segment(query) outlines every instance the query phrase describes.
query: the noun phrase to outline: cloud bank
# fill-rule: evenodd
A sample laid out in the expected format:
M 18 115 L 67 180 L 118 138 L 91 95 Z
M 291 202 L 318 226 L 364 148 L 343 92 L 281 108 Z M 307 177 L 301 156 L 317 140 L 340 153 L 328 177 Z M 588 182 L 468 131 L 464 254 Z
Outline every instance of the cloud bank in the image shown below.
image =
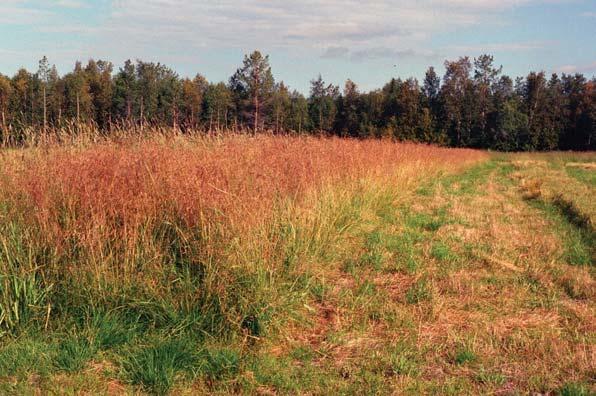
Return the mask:
M 112 48 L 120 45 L 146 52 L 156 49 L 174 52 L 183 48 L 275 48 L 299 50 L 317 50 L 327 58 L 342 55 L 356 61 L 366 56 L 376 57 L 411 56 L 432 56 L 428 52 L 412 50 L 416 48 L 423 48 L 430 38 L 440 33 L 480 24 L 499 23 L 499 13 L 540 0 L 375 0 L 366 2 L 350 0 L 307 0 L 299 2 L 290 2 L 282 0 L 200 0 L 100 0 L 107 10 L 107 16 L 92 26 L 81 20 L 65 16 L 63 11 L 91 7 L 89 3 L 79 0 L 5 0 L 0 5 L 0 22 L 14 24 L 35 24 L 35 28 L 45 33 L 93 34 L 95 38 L 95 45 L 102 48 Z M 386 49 L 390 49 L 387 55 L 383 54 Z

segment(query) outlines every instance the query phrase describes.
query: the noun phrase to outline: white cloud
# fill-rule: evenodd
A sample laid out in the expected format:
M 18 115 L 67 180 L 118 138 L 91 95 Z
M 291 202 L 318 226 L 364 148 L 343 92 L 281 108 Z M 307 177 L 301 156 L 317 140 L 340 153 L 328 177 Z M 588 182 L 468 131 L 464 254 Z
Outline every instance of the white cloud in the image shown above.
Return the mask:
M 350 54 L 350 50 L 348 48 L 344 47 L 338 47 L 332 46 L 334 47 L 328 47 L 325 51 L 321 56 L 322 58 L 327 59 L 334 59 L 343 58 L 349 55 Z
M 54 25 L 63 26 L 71 21 L 62 20 L 59 13 L 60 9 L 75 9 L 88 7 L 85 3 L 79 0 L 0 0 L 0 23 L 15 25 L 29 25 L 42 26 Z
M 51 16 L 51 12 L 36 8 L 30 8 L 28 2 L 21 0 L 5 0 L 0 3 L 0 23 L 11 25 L 17 25 L 37 23 L 43 23 L 47 18 Z
M 556 72 L 563 73 L 571 74 L 576 73 L 585 73 L 596 72 L 596 61 L 587 64 L 577 65 L 567 65 L 561 66 L 555 69 Z
M 516 22 L 504 14 L 520 6 L 575 0 L 371 0 L 305 0 L 301 1 L 275 0 L 100 0 L 102 15 L 90 21 L 74 19 L 78 8 L 85 8 L 81 14 L 87 14 L 96 7 L 85 0 L 0 0 L 0 23 L 26 26 L 39 37 L 27 48 L 34 58 L 46 52 L 54 61 L 69 65 L 74 60 L 94 56 L 120 62 L 126 58 L 163 61 L 169 64 L 184 63 L 199 64 L 210 50 L 237 54 L 258 48 L 267 53 L 282 52 L 298 60 L 319 55 L 323 58 L 354 61 L 371 60 L 386 60 L 389 67 L 406 59 L 416 63 L 430 63 L 466 53 L 532 51 L 554 44 L 546 42 L 492 43 L 480 45 L 454 45 L 451 35 L 465 28 L 491 26 L 496 27 Z M 450 33 L 450 45 L 438 49 L 433 40 Z M 236 59 L 228 65 L 222 65 L 221 69 L 234 67 Z M 68 48 L 60 48 L 59 42 L 67 42 Z
M 587 12 L 582 12 L 580 15 L 583 17 L 592 18 L 596 18 L 596 12 L 595 12 L 585 11 Z
M 67 8 L 83 8 L 86 6 L 82 1 L 76 0 L 59 0 L 55 2 L 57 6 Z
M 419 46 L 434 34 L 480 23 L 498 23 L 498 12 L 526 3 L 531 0 L 420 0 L 379 0 L 373 1 L 307 0 L 300 2 L 291 2 L 280 0 L 247 0 L 242 2 L 230 0 L 205 0 L 201 1 L 183 0 L 120 0 L 113 3 L 112 13 L 106 29 L 110 41 L 115 36 L 141 46 L 166 42 L 169 49 L 183 41 L 186 45 L 238 48 L 267 47 L 318 48 L 345 47 L 355 51 L 373 48 L 391 48 L 398 47 L 402 50 Z
M 443 57 L 434 51 L 423 51 L 415 50 L 410 48 L 406 49 L 401 49 L 382 47 L 374 47 L 355 50 L 351 50 L 345 47 L 330 47 L 325 50 L 321 56 L 321 58 L 328 59 L 348 59 L 354 61 L 362 61 L 374 59 L 389 59 L 393 62 L 400 62 L 407 59 L 417 58 L 427 60 L 437 60 Z
M 436 34 L 478 24 L 500 24 L 499 13 L 521 5 L 553 1 L 552 0 L 373 0 L 364 2 L 359 0 L 305 0 L 298 2 L 277 0 L 112 0 L 110 15 L 103 19 L 100 26 L 88 26 L 60 15 L 60 8 L 79 8 L 90 6 L 82 0 L 5 0 L 0 3 L 0 22 L 18 24 L 36 23 L 35 28 L 44 32 L 95 33 L 98 39 L 96 44 L 105 47 L 112 46 L 116 41 L 129 47 L 147 51 L 155 48 L 173 50 L 184 48 L 202 47 L 251 49 L 255 47 L 265 48 L 324 49 L 332 47 L 346 47 L 353 51 L 370 50 L 374 48 L 397 48 L 398 52 L 420 47 Z
M 524 42 L 517 42 L 495 43 L 486 43 L 474 45 L 456 45 L 448 46 L 447 49 L 456 53 L 463 54 L 490 52 L 498 52 L 505 51 L 509 52 L 526 51 L 548 48 L 559 44 L 555 41 L 528 41 Z

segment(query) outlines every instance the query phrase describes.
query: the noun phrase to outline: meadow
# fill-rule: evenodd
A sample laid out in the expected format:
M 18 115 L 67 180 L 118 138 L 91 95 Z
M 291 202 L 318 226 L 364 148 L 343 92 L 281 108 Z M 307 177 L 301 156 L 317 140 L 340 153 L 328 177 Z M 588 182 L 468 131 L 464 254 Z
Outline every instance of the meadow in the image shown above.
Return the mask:
M 567 153 L 508 154 L 389 141 L 296 136 L 179 134 L 162 129 L 140 137 L 116 133 L 110 139 L 99 136 L 71 140 L 56 136 L 18 148 L 0 148 L 0 394 L 522 394 L 590 395 L 596 393 L 595 302 L 596 153 Z

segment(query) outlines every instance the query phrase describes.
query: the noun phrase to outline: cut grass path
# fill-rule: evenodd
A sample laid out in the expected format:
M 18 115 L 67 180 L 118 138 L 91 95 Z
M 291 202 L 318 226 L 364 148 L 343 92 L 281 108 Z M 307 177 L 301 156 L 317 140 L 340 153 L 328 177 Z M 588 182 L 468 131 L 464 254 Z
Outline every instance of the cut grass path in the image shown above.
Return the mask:
M 492 160 L 459 175 L 444 177 L 419 188 L 416 195 L 399 207 L 381 206 L 373 213 L 364 213 L 361 227 L 352 235 L 362 246 L 360 257 L 347 257 L 335 277 L 325 279 L 311 326 L 293 331 L 285 347 L 273 346 L 266 359 L 275 375 L 258 377 L 259 386 L 272 391 L 325 393 L 329 389 L 342 393 L 439 393 L 443 394 L 538 393 L 587 394 L 594 391 L 594 268 L 588 252 L 591 247 L 564 214 L 549 202 L 525 200 L 512 162 Z

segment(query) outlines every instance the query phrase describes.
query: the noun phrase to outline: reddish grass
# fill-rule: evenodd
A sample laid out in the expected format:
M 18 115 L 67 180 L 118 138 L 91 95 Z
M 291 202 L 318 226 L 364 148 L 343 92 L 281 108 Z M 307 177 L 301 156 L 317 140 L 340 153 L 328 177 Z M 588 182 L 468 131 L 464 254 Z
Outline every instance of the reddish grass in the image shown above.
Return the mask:
M 431 173 L 440 170 L 455 170 L 487 157 L 484 152 L 375 140 L 360 141 L 335 138 L 293 137 L 259 137 L 232 136 L 224 138 L 174 138 L 168 141 L 154 139 L 140 142 L 104 142 L 85 147 L 56 147 L 26 150 L 1 160 L 0 183 L 0 199 L 23 211 L 29 221 L 33 221 L 51 235 L 63 237 L 76 233 L 80 239 L 85 235 L 90 238 L 100 230 L 124 237 L 145 222 L 155 219 L 163 221 L 165 214 L 171 214 L 188 226 L 227 222 L 249 226 L 266 218 L 277 200 L 287 198 L 299 199 L 309 191 L 316 190 L 327 184 L 358 180 L 365 177 L 394 175 L 406 167 L 417 169 L 408 177 L 418 177 L 417 172 Z

